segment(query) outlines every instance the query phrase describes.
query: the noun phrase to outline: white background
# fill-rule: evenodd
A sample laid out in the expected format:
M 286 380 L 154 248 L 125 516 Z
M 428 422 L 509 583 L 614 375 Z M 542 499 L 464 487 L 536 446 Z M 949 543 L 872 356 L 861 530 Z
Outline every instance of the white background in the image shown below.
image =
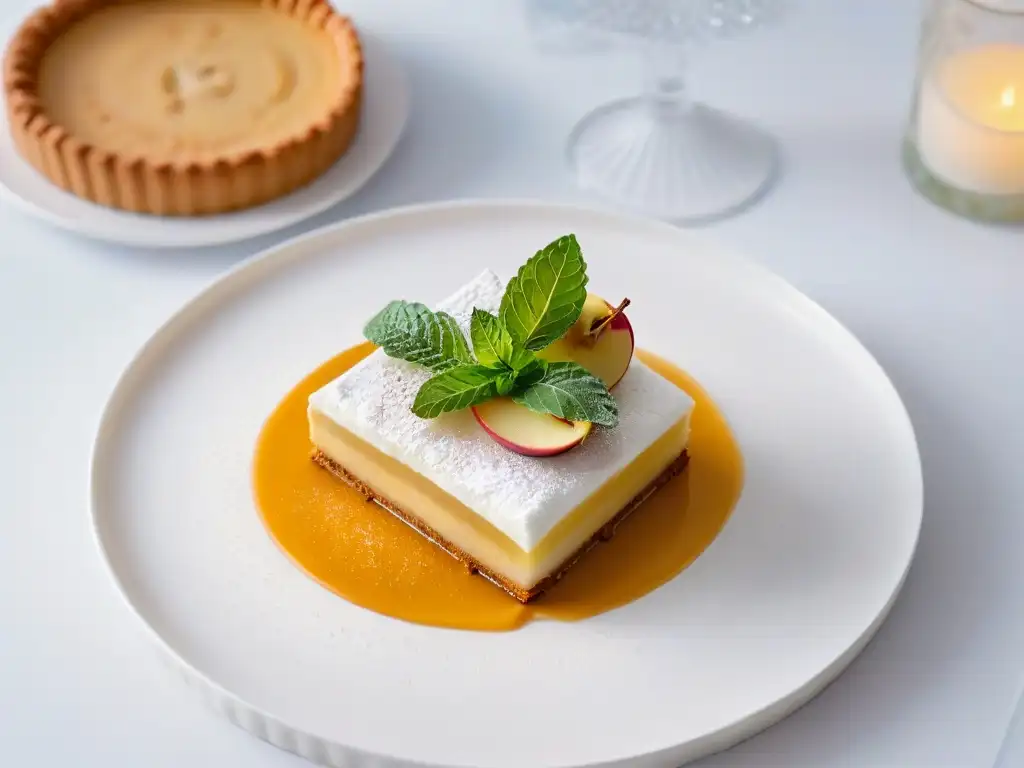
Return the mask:
M 913 193 L 899 166 L 899 149 L 910 93 L 921 6 L 908 0 L 836 0 L 801 4 L 780 27 L 698 53 L 693 74 L 696 95 L 757 119 L 780 139 L 786 168 L 779 185 L 757 208 L 708 231 L 782 274 L 844 322 L 882 362 L 906 402 L 922 447 L 927 507 L 918 557 L 895 611 L 861 658 L 814 702 L 766 733 L 700 766 L 816 768 L 987 768 L 992 765 L 1024 677 L 1024 471 L 1024 229 L 981 226 L 949 216 Z M 0 207 L 0 691 L 0 764 L 15 766 L 235 766 L 297 768 L 305 763 L 243 733 L 210 713 L 156 659 L 101 571 L 87 525 L 87 458 L 100 410 L 123 365 L 163 319 L 227 266 L 282 238 L 343 217 L 411 202 L 466 197 L 533 197 L 586 203 L 562 169 L 563 138 L 577 118 L 594 105 L 637 89 L 634 62 L 621 56 L 549 58 L 532 47 L 517 0 L 346 0 L 338 4 L 389 44 L 410 72 L 414 104 L 406 137 L 387 166 L 356 198 L 300 227 L 249 243 L 206 251 L 166 252 L 110 247 L 65 235 Z M 32 5 L 22 0 L 0 0 L 0 22 L 7 33 Z

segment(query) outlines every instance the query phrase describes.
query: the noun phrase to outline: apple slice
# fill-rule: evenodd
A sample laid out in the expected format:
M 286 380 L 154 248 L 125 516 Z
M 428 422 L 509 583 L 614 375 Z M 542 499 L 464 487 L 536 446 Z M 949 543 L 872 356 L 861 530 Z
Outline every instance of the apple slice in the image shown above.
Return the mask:
M 538 413 L 518 404 L 509 398 L 499 397 L 472 408 L 476 420 L 492 439 L 507 449 L 526 456 L 545 457 L 560 454 L 581 443 L 590 433 L 593 424 L 586 422 L 573 422 L 547 414 Z
M 603 381 L 610 390 L 624 376 L 632 358 L 635 344 L 632 326 L 623 311 L 629 302 L 625 300 L 618 307 L 614 307 L 604 299 L 594 294 L 588 294 L 581 314 L 574 326 L 560 339 L 541 351 L 538 355 L 550 361 L 574 361 Z

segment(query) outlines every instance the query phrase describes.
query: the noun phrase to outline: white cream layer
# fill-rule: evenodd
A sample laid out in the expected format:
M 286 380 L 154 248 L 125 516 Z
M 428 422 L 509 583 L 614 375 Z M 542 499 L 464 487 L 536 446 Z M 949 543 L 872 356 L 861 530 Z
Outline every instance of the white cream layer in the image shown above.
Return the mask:
M 596 428 L 582 445 L 556 457 L 536 458 L 521 456 L 498 445 L 485 434 L 468 410 L 429 420 L 420 419 L 409 410 L 419 388 L 430 374 L 421 368 L 390 358 L 379 350 L 310 396 L 309 406 L 388 455 L 394 457 L 469 507 L 528 553 L 565 517 L 612 476 L 619 472 L 693 408 L 693 401 L 687 394 L 636 359 L 612 392 L 619 404 L 620 420 L 616 429 Z M 503 280 L 487 270 L 436 307 L 453 315 L 469 339 L 469 318 L 474 307 L 497 313 L 504 287 Z

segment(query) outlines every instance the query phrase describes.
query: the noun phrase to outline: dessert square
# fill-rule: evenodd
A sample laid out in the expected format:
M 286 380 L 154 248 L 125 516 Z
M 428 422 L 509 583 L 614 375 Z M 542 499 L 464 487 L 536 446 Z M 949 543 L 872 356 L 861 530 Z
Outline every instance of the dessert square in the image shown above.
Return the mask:
M 611 392 L 620 409 L 615 429 L 595 427 L 578 446 L 557 455 L 529 456 L 509 450 L 490 436 L 468 409 L 445 414 L 433 419 L 420 418 L 409 409 L 419 389 L 432 374 L 421 367 L 390 357 L 380 349 L 309 397 L 308 421 L 316 461 L 524 603 L 538 596 L 660 486 L 684 469 L 693 400 L 683 391 L 635 358 Z M 506 284 L 494 273 L 486 270 L 436 307 L 453 317 L 468 337 L 473 308 L 497 313 Z M 553 419 L 527 410 L 524 418 Z M 573 423 L 565 422 L 566 437 L 571 438 Z

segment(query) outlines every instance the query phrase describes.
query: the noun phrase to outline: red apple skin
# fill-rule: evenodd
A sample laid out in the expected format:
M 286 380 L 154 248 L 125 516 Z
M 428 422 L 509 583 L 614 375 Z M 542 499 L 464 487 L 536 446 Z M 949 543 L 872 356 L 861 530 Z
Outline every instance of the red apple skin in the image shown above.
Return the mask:
M 475 405 L 471 409 L 477 422 L 490 438 L 506 449 L 524 456 L 541 458 L 554 456 L 564 453 L 582 443 L 590 432 L 590 427 L 578 438 L 560 446 L 541 448 L 520 445 L 504 437 L 493 430 L 480 415 Z
M 614 317 L 609 324 L 606 332 L 625 332 L 629 334 L 630 342 L 630 362 L 635 351 L 635 335 L 631 324 L 624 311 Z M 628 369 L 628 363 L 620 376 L 607 388 L 610 390 L 622 379 Z M 605 300 L 605 304 L 608 306 L 609 312 L 614 311 L 615 307 Z

